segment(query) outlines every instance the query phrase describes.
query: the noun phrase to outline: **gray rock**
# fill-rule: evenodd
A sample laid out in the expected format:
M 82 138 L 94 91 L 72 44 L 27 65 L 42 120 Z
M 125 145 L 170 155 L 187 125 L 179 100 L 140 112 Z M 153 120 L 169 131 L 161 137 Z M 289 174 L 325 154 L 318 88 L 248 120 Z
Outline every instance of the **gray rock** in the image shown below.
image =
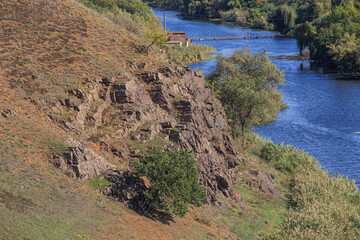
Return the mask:
M 275 184 L 274 183 L 275 176 L 273 174 L 265 173 L 262 172 L 256 169 L 252 169 L 244 172 L 240 175 L 246 180 L 244 180 L 247 185 L 255 189 L 258 189 L 263 192 L 266 193 L 270 194 L 277 198 L 282 198 L 282 196 L 280 190 L 276 188 Z
M 65 152 L 60 156 L 54 156 L 53 162 L 55 166 L 63 170 L 67 175 L 75 178 L 84 179 L 91 178 L 97 176 L 101 174 L 107 170 L 115 167 L 115 166 L 107 162 L 105 158 L 102 157 L 97 154 L 89 147 L 85 144 L 76 139 L 69 138 L 66 142 L 69 146 Z

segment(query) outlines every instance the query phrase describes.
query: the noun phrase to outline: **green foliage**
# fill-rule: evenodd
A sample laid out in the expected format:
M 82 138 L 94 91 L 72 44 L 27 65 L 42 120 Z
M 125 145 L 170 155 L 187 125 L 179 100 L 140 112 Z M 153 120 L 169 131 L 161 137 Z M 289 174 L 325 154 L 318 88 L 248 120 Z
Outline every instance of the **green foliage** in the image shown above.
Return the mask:
M 327 172 L 322 170 L 314 158 L 302 151 L 298 150 L 291 146 L 285 146 L 282 144 L 275 144 L 267 140 L 262 139 L 254 133 L 246 133 L 246 139 L 245 152 L 249 154 L 254 154 L 270 165 L 269 169 L 273 166 L 279 170 L 278 176 L 284 175 L 291 179 L 291 183 L 289 195 L 289 206 L 284 215 L 284 219 L 281 225 L 269 233 L 263 234 L 262 239 L 271 239 L 275 240 L 282 239 L 359 239 L 360 233 L 360 195 L 354 182 L 338 175 L 332 176 Z
M 168 58 L 171 62 L 175 62 L 175 63 L 183 65 L 187 65 L 193 63 L 206 60 L 209 58 L 208 54 L 215 53 L 216 51 L 215 49 L 209 46 L 204 45 L 200 45 L 192 44 L 188 47 L 185 47 L 166 45 L 166 50 Z
M 145 31 L 145 22 L 149 20 L 149 17 L 147 13 L 148 9 L 147 5 L 143 3 L 139 0 L 80 0 L 84 5 L 97 11 L 105 15 L 115 23 L 121 27 L 134 34 L 142 39 Z
M 138 161 L 134 163 L 134 173 L 139 176 L 146 176 L 150 181 L 150 187 L 146 190 L 145 194 L 150 200 L 152 207 L 165 210 L 166 212 L 181 216 L 184 216 L 187 211 L 188 203 L 198 206 L 201 204 L 204 197 L 205 191 L 204 187 L 198 184 L 198 171 L 195 166 L 196 162 L 189 151 L 179 150 L 173 147 L 168 151 L 157 149 L 148 150 L 146 154 Z
M 314 169 L 316 166 L 316 161 L 309 155 L 306 152 L 298 150 L 292 146 L 280 144 L 276 144 L 268 140 L 262 147 L 260 151 L 260 157 L 266 161 L 271 163 L 277 170 L 285 171 L 290 173 L 294 173 L 300 166 L 301 168 Z
M 335 66 L 338 66 L 340 71 L 350 73 L 360 73 L 360 41 L 358 40 L 360 35 L 360 11 L 351 4 L 336 3 L 340 6 L 335 6 L 330 13 L 312 23 L 306 22 L 298 26 L 295 31 L 295 36 L 301 50 L 306 47 L 310 49 L 311 58 L 321 63 L 331 64 Z
M 116 12 L 118 10 L 116 4 L 114 0 L 80 0 L 82 3 L 88 7 L 93 9 L 99 12 L 103 12 L 102 13 L 110 11 L 112 12 Z
M 164 45 L 168 38 L 169 37 L 166 31 L 167 30 L 164 30 L 162 25 L 162 21 L 155 16 L 153 11 L 151 9 L 149 12 L 149 20 L 146 24 L 146 31 L 145 36 L 148 43 L 147 47 L 147 53 L 149 54 L 150 49 L 153 45 L 161 47 L 164 46 Z
M 274 23 L 275 29 L 279 30 L 281 32 L 287 32 L 292 28 L 295 26 L 295 21 L 297 16 L 295 8 L 286 4 L 282 5 L 280 5 L 274 12 L 272 16 L 272 19 Z
M 80 0 L 82 3 L 90 8 L 94 9 L 99 12 L 103 13 L 107 13 L 110 12 L 114 14 L 119 14 L 120 10 L 128 13 L 134 16 L 139 16 L 145 20 L 146 22 L 149 18 L 149 17 L 147 13 L 148 9 L 147 5 L 142 2 L 143 1 L 137 0 Z
M 262 123 L 274 117 L 280 109 L 282 103 L 281 94 L 276 90 L 277 86 L 284 83 L 283 72 L 278 69 L 269 59 L 266 53 L 262 52 L 257 55 L 253 55 L 248 48 L 242 51 L 238 50 L 232 55 L 219 57 L 214 71 L 208 75 L 207 80 L 208 84 L 212 86 L 225 109 L 227 116 L 231 121 L 230 123 L 234 135 L 243 134 L 245 131 L 251 129 L 253 125 Z
M 107 186 L 112 184 L 112 183 L 103 178 L 102 178 L 94 177 L 96 178 L 92 178 L 88 180 L 89 182 L 90 187 L 94 189 L 99 189 L 103 187 L 103 186 Z
M 145 4 L 140 0 L 116 0 L 117 6 L 121 9 L 133 15 L 135 15 L 139 16 L 145 20 L 146 21 L 148 21 L 150 19 L 148 13 L 148 6 Z

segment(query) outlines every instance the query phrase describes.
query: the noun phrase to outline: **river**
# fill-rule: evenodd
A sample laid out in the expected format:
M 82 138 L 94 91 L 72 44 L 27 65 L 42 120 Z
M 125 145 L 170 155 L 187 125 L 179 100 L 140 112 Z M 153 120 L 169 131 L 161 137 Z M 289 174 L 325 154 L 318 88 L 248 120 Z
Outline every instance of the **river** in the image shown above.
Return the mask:
M 256 132 L 262 137 L 269 138 L 276 143 L 283 143 L 292 145 L 309 153 L 317 159 L 323 168 L 333 174 L 337 173 L 355 180 L 360 187 L 360 80 L 347 80 L 338 74 L 325 73 L 320 69 L 314 69 L 309 61 L 283 60 L 271 60 L 279 68 L 285 71 L 286 85 L 279 88 L 283 95 L 284 101 L 290 107 L 279 113 L 277 121 L 257 128 Z M 249 48 L 252 52 L 266 51 L 271 56 L 298 54 L 298 49 L 295 39 L 265 38 L 263 39 L 229 40 L 195 42 L 199 44 L 210 45 L 216 49 L 219 54 L 230 54 L 239 49 Z M 185 20 L 178 17 L 176 12 L 166 11 L 168 31 L 185 31 L 188 37 L 195 36 L 203 36 L 226 35 L 256 33 L 267 33 L 256 30 L 222 24 L 217 24 L 201 21 Z M 208 74 L 216 64 L 216 60 L 191 65 L 192 70 L 198 68 Z M 163 11 L 155 10 L 155 16 L 163 18 Z

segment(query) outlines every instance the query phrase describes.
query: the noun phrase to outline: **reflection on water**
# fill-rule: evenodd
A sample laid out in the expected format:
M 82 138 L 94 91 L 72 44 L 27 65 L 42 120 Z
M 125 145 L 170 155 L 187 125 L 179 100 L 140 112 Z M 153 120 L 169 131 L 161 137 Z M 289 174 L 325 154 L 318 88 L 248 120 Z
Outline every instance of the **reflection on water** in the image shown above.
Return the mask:
M 318 159 L 323 168 L 332 173 L 339 173 L 355 180 L 359 187 L 360 180 L 360 81 L 350 80 L 341 75 L 337 75 L 321 68 L 307 61 L 296 61 L 275 59 L 271 61 L 285 71 L 286 85 L 279 88 L 283 95 L 285 101 L 289 108 L 279 113 L 277 121 L 258 128 L 256 132 L 262 136 L 271 139 L 277 143 L 282 142 L 293 145 L 308 152 Z M 230 40 L 214 41 L 202 41 L 197 43 L 211 46 L 217 49 L 219 54 L 230 54 L 236 50 L 248 47 L 253 53 L 266 50 L 270 56 L 291 55 L 298 53 L 298 48 L 294 39 L 265 38 L 265 39 Z M 206 36 L 234 34 L 260 33 L 260 31 L 238 27 L 233 27 L 225 25 L 217 25 L 205 22 L 184 20 L 177 17 L 175 12 L 166 12 L 169 31 L 185 31 L 188 36 Z M 191 65 L 193 69 L 199 68 L 208 74 L 215 65 L 216 60 Z M 158 17 L 162 17 L 163 11 L 154 11 Z

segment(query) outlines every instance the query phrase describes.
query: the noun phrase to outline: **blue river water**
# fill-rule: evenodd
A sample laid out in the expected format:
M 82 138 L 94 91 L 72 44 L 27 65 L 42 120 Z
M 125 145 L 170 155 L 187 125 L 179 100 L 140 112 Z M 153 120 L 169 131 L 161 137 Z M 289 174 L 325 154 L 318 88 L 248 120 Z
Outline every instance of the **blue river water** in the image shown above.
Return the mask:
M 283 95 L 284 101 L 290 107 L 278 114 L 277 121 L 257 128 L 256 132 L 262 137 L 269 138 L 276 143 L 283 143 L 292 145 L 309 153 L 317 159 L 323 168 L 334 174 L 337 173 L 355 180 L 357 185 L 360 186 L 360 81 L 346 79 L 340 75 L 326 73 L 320 69 L 315 69 L 310 61 L 284 60 L 271 60 L 280 69 L 284 70 L 286 85 L 279 88 Z M 249 48 L 253 52 L 266 51 L 269 56 L 290 55 L 299 53 L 295 39 L 263 38 L 265 39 L 247 39 L 211 41 L 201 41 L 195 43 L 213 46 L 220 54 L 230 54 L 239 49 Z M 166 11 L 168 31 L 185 31 L 188 37 L 258 33 L 268 33 L 251 29 L 221 24 L 215 24 L 207 22 L 180 19 L 176 12 Z M 208 74 L 216 64 L 216 60 L 191 65 L 192 70 L 198 68 Z M 162 19 L 164 11 L 155 10 L 155 15 Z

